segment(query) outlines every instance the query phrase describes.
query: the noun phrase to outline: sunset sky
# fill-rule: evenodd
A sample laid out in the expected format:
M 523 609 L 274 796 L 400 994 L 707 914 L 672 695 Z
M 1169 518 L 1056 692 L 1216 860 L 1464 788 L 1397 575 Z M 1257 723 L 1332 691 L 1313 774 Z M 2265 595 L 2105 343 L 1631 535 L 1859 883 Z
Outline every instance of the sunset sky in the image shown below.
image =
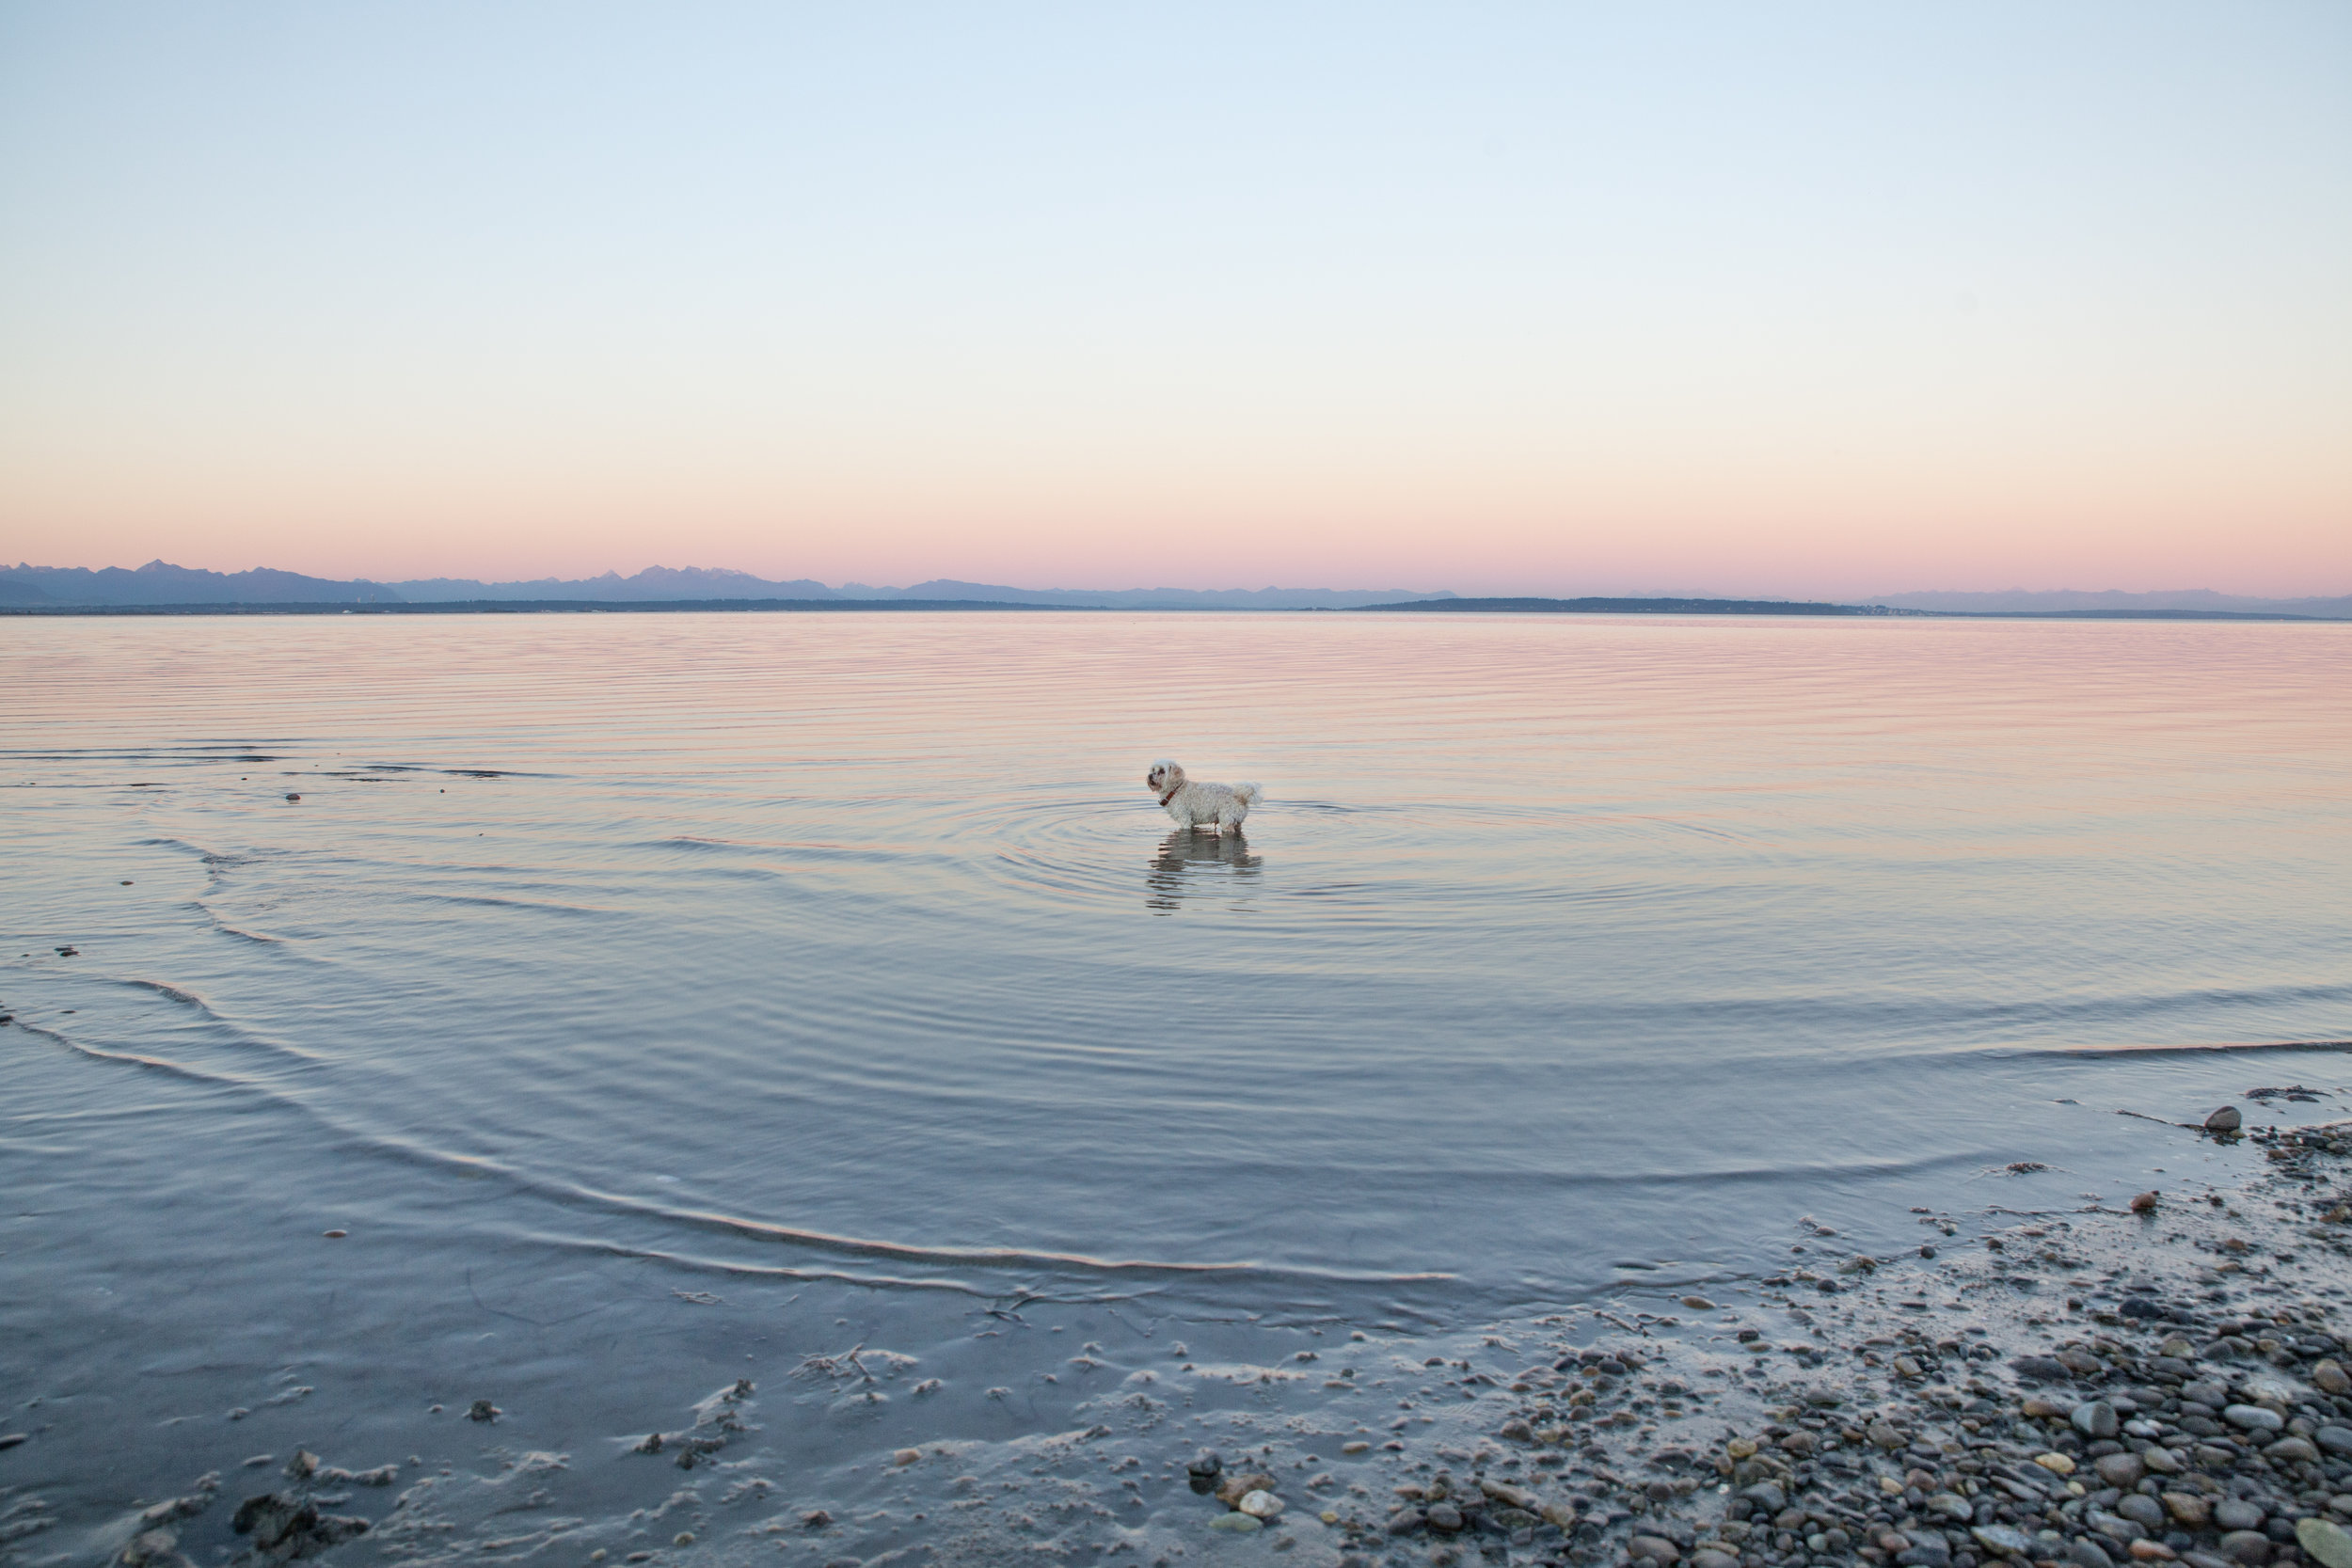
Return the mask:
M 2124 4 L 1288 6 L 16 4 L 0 10 L 0 559 L 57 565 L 276 566 L 340 578 L 581 576 L 659 562 L 887 584 L 944 576 L 1035 587 L 1314 585 L 1845 594 L 1920 589 L 2204 587 L 2279 595 L 2352 593 L 2352 6 Z

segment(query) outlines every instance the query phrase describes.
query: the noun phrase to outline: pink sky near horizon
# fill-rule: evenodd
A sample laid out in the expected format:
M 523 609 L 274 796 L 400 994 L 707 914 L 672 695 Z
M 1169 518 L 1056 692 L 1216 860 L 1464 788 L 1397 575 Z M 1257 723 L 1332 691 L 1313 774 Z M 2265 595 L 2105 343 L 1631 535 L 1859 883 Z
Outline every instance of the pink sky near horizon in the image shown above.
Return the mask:
M 1899 14 L 1854 3 L 1772 13 L 1703 1 L 1683 11 L 1206 9 L 1179 21 L 1049 6 L 1014 21 L 894 8 L 828 18 L 712 2 L 672 15 L 549 7 L 193 12 L 136 1 L 115 12 L 16 8 L 0 19 L 0 559 L 51 565 L 269 566 L 339 578 L 586 577 L 663 563 L 895 586 L 942 577 L 1037 588 L 1330 586 L 1549 594 L 1676 590 L 1812 597 L 1935 590 L 2199 588 L 2284 598 L 2352 589 L 2352 14 L 2328 6 L 2009 5 Z

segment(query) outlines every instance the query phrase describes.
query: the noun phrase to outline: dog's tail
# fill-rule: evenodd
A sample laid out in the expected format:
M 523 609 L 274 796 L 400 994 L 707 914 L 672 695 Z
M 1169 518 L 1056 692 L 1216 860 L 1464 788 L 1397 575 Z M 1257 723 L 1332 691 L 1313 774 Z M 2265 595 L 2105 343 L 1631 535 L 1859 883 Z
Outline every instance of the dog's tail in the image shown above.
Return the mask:
M 1246 805 L 1253 807 L 1261 801 L 1263 793 L 1260 785 L 1256 783 L 1245 782 L 1232 785 L 1233 794 Z

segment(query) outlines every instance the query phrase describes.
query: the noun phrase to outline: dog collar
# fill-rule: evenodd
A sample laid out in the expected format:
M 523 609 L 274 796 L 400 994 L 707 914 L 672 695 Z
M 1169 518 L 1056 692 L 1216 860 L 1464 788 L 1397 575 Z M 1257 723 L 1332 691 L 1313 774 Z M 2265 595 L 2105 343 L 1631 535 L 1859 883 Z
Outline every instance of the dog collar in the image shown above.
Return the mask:
M 1175 794 L 1181 790 L 1181 784 L 1160 797 L 1158 802 L 1165 809 Z

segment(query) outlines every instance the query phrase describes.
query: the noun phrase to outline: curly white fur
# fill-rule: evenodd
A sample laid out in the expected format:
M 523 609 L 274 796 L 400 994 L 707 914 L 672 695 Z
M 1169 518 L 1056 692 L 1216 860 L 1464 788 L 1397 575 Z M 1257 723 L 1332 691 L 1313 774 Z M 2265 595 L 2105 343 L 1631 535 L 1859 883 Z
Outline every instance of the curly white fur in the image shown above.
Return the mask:
M 1181 827 L 1238 834 L 1250 807 L 1261 799 L 1260 785 L 1250 782 L 1230 785 L 1189 781 L 1182 766 L 1170 759 L 1153 763 L 1145 780 L 1172 819 Z

